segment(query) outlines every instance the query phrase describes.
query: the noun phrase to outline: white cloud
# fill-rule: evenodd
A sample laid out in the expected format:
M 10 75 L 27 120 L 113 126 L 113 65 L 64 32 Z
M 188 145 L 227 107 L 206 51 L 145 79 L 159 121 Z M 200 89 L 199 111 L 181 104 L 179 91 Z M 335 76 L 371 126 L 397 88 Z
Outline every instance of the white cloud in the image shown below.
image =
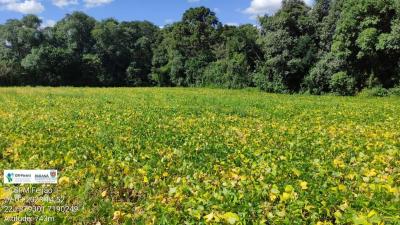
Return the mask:
M 305 3 L 308 5 L 313 5 L 314 4 L 314 0 L 305 0 Z
M 111 3 L 114 0 L 82 0 L 85 2 L 85 6 L 89 8 L 94 7 L 95 7 Z
M 14 3 L 17 1 L 13 0 L 0 0 L 0 6 L 3 6 L 9 4 Z
M 76 5 L 78 4 L 78 0 L 52 0 L 52 3 L 58 7 L 60 7 L 60 8 L 72 5 Z
M 253 19 L 257 16 L 267 14 L 271 15 L 275 13 L 281 6 L 282 0 L 252 0 L 250 5 L 246 10 L 245 8 L 244 13 L 251 15 Z M 306 4 L 311 5 L 313 4 L 314 0 L 305 0 Z
M 260 15 L 267 14 L 272 14 L 278 10 L 280 8 L 281 4 L 281 0 L 252 0 L 251 4 L 250 5 L 244 12 L 247 14 L 249 14 L 253 17 Z
M 8 10 L 25 14 L 38 14 L 44 11 L 45 9 L 41 2 L 37 0 L 26 0 L 22 1 L 18 0 L 0 0 L 0 8 Z
M 48 27 L 54 27 L 56 23 L 56 21 L 54 20 L 48 19 L 50 20 L 45 20 L 41 25 L 41 27 L 42 29 Z

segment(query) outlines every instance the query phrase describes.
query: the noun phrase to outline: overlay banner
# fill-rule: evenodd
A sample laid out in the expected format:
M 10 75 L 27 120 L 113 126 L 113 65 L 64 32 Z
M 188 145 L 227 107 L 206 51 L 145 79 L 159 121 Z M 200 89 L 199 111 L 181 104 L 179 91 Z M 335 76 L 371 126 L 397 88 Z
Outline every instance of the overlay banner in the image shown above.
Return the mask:
M 57 184 L 58 178 L 58 171 L 56 170 L 4 170 L 4 184 Z

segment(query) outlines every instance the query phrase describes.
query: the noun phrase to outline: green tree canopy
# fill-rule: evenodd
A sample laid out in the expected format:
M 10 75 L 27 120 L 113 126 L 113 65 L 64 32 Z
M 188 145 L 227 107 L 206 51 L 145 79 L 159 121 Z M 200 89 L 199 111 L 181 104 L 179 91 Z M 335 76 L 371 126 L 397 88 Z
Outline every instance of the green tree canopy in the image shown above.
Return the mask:
M 360 89 L 369 86 L 381 85 L 385 87 L 393 87 L 399 80 L 399 67 L 400 51 L 399 38 L 400 14 L 399 1 L 395 0 L 364 0 L 360 1 L 354 0 L 349 0 L 344 3 L 342 13 L 338 21 L 333 43 L 332 50 L 336 57 L 346 61 L 346 72 L 354 77 L 358 88 Z
M 260 66 L 255 78 L 257 85 L 264 90 L 278 92 L 295 92 L 300 90 L 303 79 L 308 73 L 316 58 L 317 47 L 315 41 L 315 24 L 310 14 L 310 9 L 302 0 L 284 0 L 282 8 L 273 16 L 266 16 L 261 18 L 262 34 L 260 41 L 264 54 L 265 61 Z

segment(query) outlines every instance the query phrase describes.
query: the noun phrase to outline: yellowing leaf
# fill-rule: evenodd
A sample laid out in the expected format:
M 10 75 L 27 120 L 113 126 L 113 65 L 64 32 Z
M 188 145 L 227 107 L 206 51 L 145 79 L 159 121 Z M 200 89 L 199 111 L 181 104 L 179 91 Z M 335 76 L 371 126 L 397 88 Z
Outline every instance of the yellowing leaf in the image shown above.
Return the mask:
M 342 191 L 346 191 L 347 189 L 347 187 L 345 185 L 341 184 L 339 184 L 338 187 L 339 190 Z
M 282 211 L 278 211 L 277 210 L 276 215 L 282 218 L 284 218 L 286 215 L 286 211 L 284 210 L 280 210 Z
M 271 194 L 270 192 L 269 197 L 272 202 L 276 200 L 277 199 L 277 195 L 276 195 L 272 193 Z
M 308 183 L 304 181 L 301 181 L 300 184 L 301 189 L 303 190 L 307 190 L 308 188 L 307 184 L 308 186 Z
M 72 166 L 74 166 L 75 165 L 77 161 L 75 159 L 71 159 L 66 162 Z
M 345 202 L 338 207 L 343 211 L 344 211 L 349 207 L 347 202 Z
M 271 189 L 271 193 L 275 194 L 279 194 L 280 193 L 279 188 L 275 185 L 273 185 Z
M 316 207 L 312 205 L 308 205 L 303 208 L 306 209 L 308 211 L 310 211 Z
M 290 199 L 291 197 L 291 195 L 289 193 L 285 192 L 281 195 L 281 201 L 286 201 Z
M 370 225 L 370 224 L 367 219 L 364 215 L 360 215 L 358 216 L 354 216 L 353 219 L 353 223 L 356 225 Z
M 0 188 L 0 200 L 2 200 L 10 198 L 12 195 L 12 191 L 4 189 L 5 188 Z
M 214 213 L 212 211 L 211 213 L 203 217 L 205 220 L 206 218 L 206 222 L 211 222 L 214 217 Z
M 60 185 L 69 184 L 70 182 L 70 181 L 69 177 L 64 177 L 66 176 L 62 177 L 61 177 L 58 182 L 59 182 Z
M 370 218 L 378 214 L 377 213 L 375 210 L 371 210 L 368 214 L 367 217 Z
M 337 158 L 333 160 L 333 164 L 337 167 L 341 168 L 345 167 L 345 164 L 341 159 Z
M 270 191 L 269 197 L 271 201 L 275 201 L 280 193 L 279 188 L 275 185 L 273 185 Z
M 117 220 L 121 219 L 123 214 L 122 213 L 121 211 L 115 211 L 113 215 L 113 220 Z
M 222 216 L 225 221 L 229 224 L 236 224 L 240 219 L 238 215 L 234 213 L 230 212 L 225 213 L 223 216 Z
M 142 175 L 145 175 L 146 173 L 147 172 L 143 169 L 138 169 L 138 173 Z
M 322 221 L 324 222 L 320 221 L 319 222 L 318 221 L 316 225 L 332 225 L 332 223 L 330 222 Z
M 374 170 L 376 169 L 373 169 L 365 171 L 364 175 L 368 177 L 373 177 L 377 175 L 376 171 Z
M 293 186 L 289 185 L 288 184 L 285 188 L 285 192 L 289 193 L 293 192 L 294 189 Z
M 298 169 L 292 169 L 293 174 L 298 177 L 302 174 L 301 173 Z
M 336 211 L 334 214 L 334 215 L 337 219 L 342 218 L 342 213 L 340 211 Z
M 357 176 L 356 175 L 355 173 L 351 173 L 347 175 L 346 174 L 346 178 L 351 180 L 355 180 L 353 179 Z

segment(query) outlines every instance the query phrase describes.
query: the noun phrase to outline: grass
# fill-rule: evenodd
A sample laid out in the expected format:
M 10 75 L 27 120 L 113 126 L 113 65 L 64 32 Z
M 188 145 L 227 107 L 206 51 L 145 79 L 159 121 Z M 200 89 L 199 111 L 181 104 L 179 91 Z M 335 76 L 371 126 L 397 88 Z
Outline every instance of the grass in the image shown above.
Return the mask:
M 45 215 L 54 216 L 56 224 L 298 224 L 400 224 L 400 152 L 400 98 L 376 98 L 266 94 L 261 92 L 210 89 L 148 88 L 131 89 L 127 88 L 109 89 L 75 88 L 0 88 L 0 169 L 20 168 L 25 169 L 58 169 L 61 177 L 54 196 L 66 196 L 63 205 L 79 205 L 79 211 L 67 213 L 46 212 Z M 0 200 L 12 195 L 0 187 Z M 2 213 L 0 217 L 0 224 L 13 224 L 1 222 L 1 218 L 11 214 Z

